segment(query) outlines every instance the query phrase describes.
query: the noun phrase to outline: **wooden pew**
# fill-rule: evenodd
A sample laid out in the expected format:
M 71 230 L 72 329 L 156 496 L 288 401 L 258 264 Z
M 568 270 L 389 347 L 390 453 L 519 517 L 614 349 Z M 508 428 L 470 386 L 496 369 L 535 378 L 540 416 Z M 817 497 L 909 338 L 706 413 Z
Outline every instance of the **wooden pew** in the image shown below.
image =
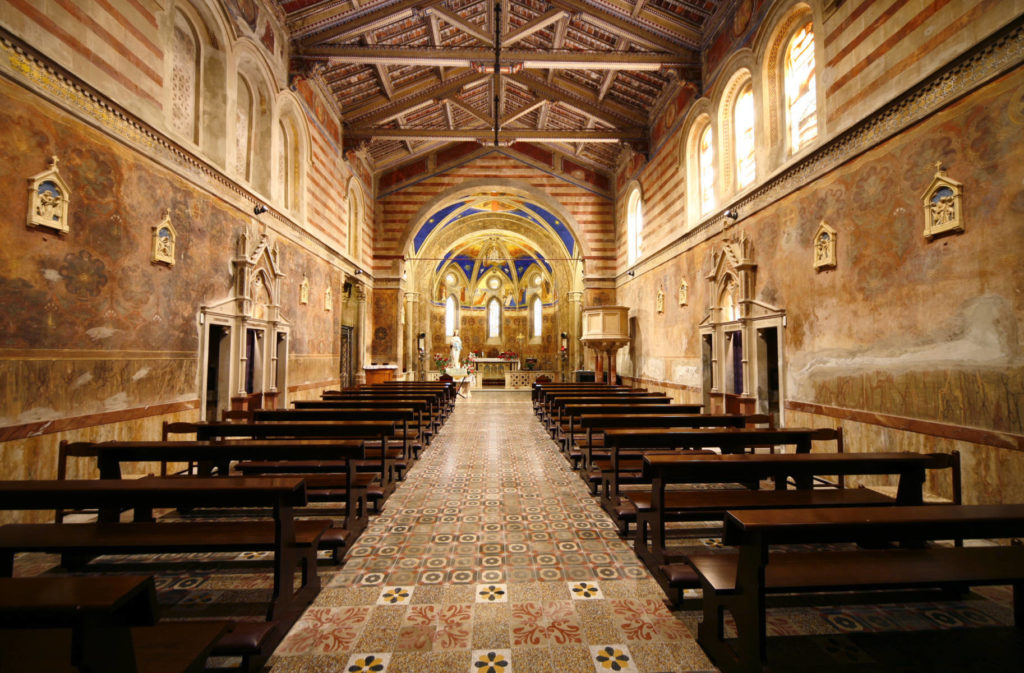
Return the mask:
M 130 480 L 0 481 L 0 509 L 41 510 L 61 508 L 97 507 L 102 511 L 124 507 L 137 508 L 145 520 L 154 508 L 200 507 L 270 507 L 274 520 L 242 521 L 161 522 L 141 521 L 74 524 L 8 524 L 0 527 L 0 576 L 11 577 L 16 552 L 37 552 L 62 554 L 62 565 L 76 567 L 95 555 L 198 552 L 273 551 L 273 591 L 266 618 L 275 624 L 265 642 L 267 656 L 321 590 L 315 555 L 320 538 L 333 524 L 328 520 L 295 520 L 294 509 L 307 503 L 305 485 L 301 479 L 231 477 L 220 479 L 165 478 L 154 477 Z M 302 578 L 299 587 L 294 587 L 296 570 Z
M 324 393 L 323 401 L 356 401 L 361 402 L 378 401 L 405 402 L 415 400 L 427 402 L 427 416 L 430 420 L 432 430 L 435 434 L 446 421 L 450 411 L 446 393 L 414 391 L 405 392 L 375 391 L 361 391 L 357 389 L 351 389 L 330 394 Z
M 227 621 L 158 622 L 158 607 L 154 582 L 151 576 L 113 576 L 91 577 L 42 576 L 25 578 L 0 578 L 0 669 L 5 673 L 97 671 L 127 673 L 199 673 L 218 640 L 232 625 Z
M 326 400 L 306 400 L 293 402 L 294 409 L 299 410 L 391 409 L 413 409 L 416 417 L 410 423 L 410 428 L 417 430 L 426 445 L 429 445 L 435 432 L 434 425 L 430 416 L 430 404 L 428 400 L 422 399 L 347 399 L 339 397 Z
M 288 439 L 292 438 L 313 439 L 378 439 L 384 447 L 396 431 L 396 423 L 392 421 L 348 420 L 325 420 L 321 421 L 268 421 L 248 423 L 199 422 L 176 424 L 180 428 L 191 427 L 197 440 L 222 440 L 234 438 L 266 439 Z M 368 494 L 378 508 L 395 489 L 394 467 L 386 452 L 382 452 L 378 465 L 359 469 L 370 469 L 380 475 L 380 491 L 375 493 L 371 488 Z
M 602 503 L 617 504 L 619 496 L 617 476 L 620 471 L 620 453 L 635 451 L 696 449 L 701 450 L 719 448 L 723 454 L 742 453 L 746 448 L 767 445 L 794 445 L 796 453 L 810 453 L 812 441 L 830 441 L 841 442 L 841 434 L 833 429 L 787 428 L 778 429 L 764 428 L 699 428 L 672 427 L 668 428 L 609 428 L 605 430 L 605 446 L 609 453 L 609 470 L 602 470 Z M 809 487 L 811 483 L 799 483 L 800 487 Z
M 624 493 L 637 508 L 637 528 L 633 547 L 672 600 L 676 602 L 680 589 L 696 588 L 697 578 L 681 557 L 675 557 L 668 551 L 667 522 L 721 520 L 726 509 L 872 506 L 921 503 L 925 470 L 952 467 L 946 454 L 884 453 L 738 454 L 719 455 L 651 454 L 644 458 L 644 476 L 651 484 L 650 489 Z M 865 488 L 787 488 L 795 481 L 807 485 L 818 475 L 863 475 L 888 474 L 898 476 L 898 491 L 896 499 Z M 669 486 L 704 484 L 734 484 L 775 479 L 776 490 L 753 490 L 742 488 L 707 490 L 667 490 Z M 720 535 L 720 529 L 700 530 L 695 533 Z
M 891 589 L 951 588 L 957 590 L 965 586 L 1012 584 L 1014 617 L 1018 630 L 1024 625 L 1024 546 L 918 547 L 775 553 L 774 545 L 855 542 L 872 543 L 872 547 L 899 540 L 948 540 L 956 538 L 1008 538 L 1024 536 L 1024 504 L 1008 505 L 930 505 L 899 507 L 728 511 L 725 517 L 724 543 L 738 548 L 736 554 L 694 554 L 689 560 L 699 576 L 702 590 L 703 618 L 698 629 L 698 641 L 713 662 L 725 672 L 760 672 L 767 668 L 766 595 L 779 593 L 860 592 Z M 723 627 L 726 610 L 735 618 L 736 638 L 727 638 Z M 773 662 L 772 670 L 785 670 L 787 662 Z
M 545 392 L 562 391 L 571 391 L 576 390 L 583 392 L 590 390 L 617 389 L 627 388 L 627 386 L 610 385 L 602 383 L 539 383 L 535 382 L 531 388 L 531 399 L 534 409 L 534 413 L 539 415 L 539 409 L 543 402 L 543 396 Z
M 388 457 L 395 469 L 397 478 L 401 481 L 407 469 L 412 465 L 421 447 L 419 443 L 419 430 L 410 427 L 410 422 L 415 420 L 416 412 L 410 407 L 386 408 L 363 407 L 348 409 L 303 409 L 255 410 L 252 417 L 254 422 L 320 421 L 376 420 L 394 421 L 397 425 L 395 435 L 389 439 L 386 446 L 382 446 L 375 440 L 365 440 L 364 444 L 366 459 L 380 458 L 379 451 L 388 451 Z
M 680 413 L 695 414 L 701 412 L 701 405 L 675 404 L 667 396 L 655 402 L 656 409 L 638 410 L 636 406 L 649 406 L 647 401 L 632 405 L 629 399 L 585 404 L 567 403 L 561 407 L 562 419 L 556 432 L 555 440 L 560 443 L 560 448 L 577 470 L 582 457 L 583 443 L 577 438 L 586 434 L 586 429 L 580 425 L 580 415 L 587 413 L 629 414 L 634 412 L 643 413 Z M 603 436 L 599 432 L 590 442 L 596 441 L 603 446 Z
M 366 527 L 368 519 L 367 507 L 368 491 L 376 485 L 375 473 L 357 473 L 356 464 L 363 456 L 363 441 L 355 439 L 311 440 L 291 439 L 287 440 L 168 441 L 128 441 L 91 444 L 91 451 L 96 457 L 101 479 L 122 479 L 121 464 L 158 460 L 195 463 L 198 467 L 198 476 L 231 476 L 231 464 L 245 476 L 283 475 L 306 480 L 306 499 L 317 502 L 342 503 L 345 509 L 345 525 L 341 528 L 334 527 L 321 536 L 320 547 L 331 551 L 335 564 L 340 563 L 343 554 Z M 117 518 L 101 512 L 101 518 L 109 520 Z M 274 469 L 262 469 L 266 464 L 272 464 Z
M 618 494 L 619 485 L 626 483 L 647 483 L 642 474 L 642 458 L 647 447 L 633 447 L 630 451 L 619 447 L 606 447 L 599 453 L 595 453 L 593 436 L 596 430 L 602 433 L 612 429 L 631 428 L 650 430 L 661 428 L 741 428 L 769 422 L 770 418 L 764 415 L 720 414 L 693 414 L 638 413 L 634 414 L 585 414 L 581 416 L 581 425 L 587 430 L 587 441 L 581 474 L 593 493 L 599 495 L 602 506 L 619 527 L 620 535 L 628 535 L 629 524 L 635 521 L 636 511 L 631 503 L 622 501 Z
M 542 421 L 552 438 L 556 437 L 558 426 L 562 423 L 563 409 L 569 403 L 579 404 L 609 402 L 616 402 L 642 404 L 666 404 L 665 400 L 671 400 L 666 395 L 659 393 L 649 393 L 645 391 L 624 391 L 610 394 L 595 394 L 557 393 L 546 396 L 545 401 L 545 409 L 542 417 Z

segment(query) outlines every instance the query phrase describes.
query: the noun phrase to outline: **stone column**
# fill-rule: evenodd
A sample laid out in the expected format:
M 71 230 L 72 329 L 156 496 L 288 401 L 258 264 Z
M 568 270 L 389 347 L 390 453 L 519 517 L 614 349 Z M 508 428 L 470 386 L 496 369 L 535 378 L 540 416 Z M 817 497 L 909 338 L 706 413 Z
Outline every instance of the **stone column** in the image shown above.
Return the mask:
M 570 324 L 567 331 L 569 336 L 569 355 L 568 360 L 570 379 L 574 371 L 582 368 L 583 360 L 583 348 L 579 340 L 582 332 L 582 292 L 568 292 L 567 297 L 570 309 Z
M 403 358 L 404 368 L 406 372 L 416 372 L 418 365 L 418 354 L 416 344 L 416 308 L 420 294 L 416 292 L 405 292 L 404 296 L 405 300 L 404 340 L 404 351 Z
M 360 385 L 366 383 L 364 367 L 367 363 L 366 346 L 367 341 L 366 337 L 367 331 L 366 298 L 365 286 L 358 284 L 354 287 L 357 321 L 355 357 L 355 384 Z

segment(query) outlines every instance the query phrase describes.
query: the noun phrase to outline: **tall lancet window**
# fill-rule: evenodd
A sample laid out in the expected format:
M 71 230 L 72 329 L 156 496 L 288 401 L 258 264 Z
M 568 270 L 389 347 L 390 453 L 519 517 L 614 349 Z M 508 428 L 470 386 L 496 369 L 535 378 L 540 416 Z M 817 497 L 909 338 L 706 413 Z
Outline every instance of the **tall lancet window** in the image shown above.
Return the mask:
M 198 142 L 197 125 L 197 84 L 199 77 L 199 44 L 192 26 L 181 12 L 175 12 L 175 17 L 171 49 L 172 70 L 171 75 L 171 99 L 170 122 L 171 128 L 182 136 L 193 142 Z
M 532 316 L 533 324 L 532 337 L 542 337 L 542 302 L 540 297 L 534 297 L 532 304 Z
M 711 127 L 709 123 L 701 133 L 698 142 L 700 197 L 701 214 L 705 214 L 715 207 L 714 182 L 715 178 Z
M 254 119 L 254 99 L 251 88 L 243 77 L 239 77 L 238 81 L 236 105 L 235 136 L 235 164 L 236 172 L 246 180 L 251 180 L 251 175 L 252 134 Z
M 790 41 L 785 54 L 784 85 L 786 96 L 786 110 L 791 152 L 795 152 L 817 137 L 816 87 L 813 25 L 809 22 L 796 32 Z
M 454 335 L 457 322 L 457 307 L 454 295 L 449 295 L 446 301 L 445 308 L 445 335 L 449 337 Z
M 631 266 L 642 256 L 643 225 L 643 203 L 640 189 L 637 185 L 630 194 L 627 203 L 627 264 Z
M 490 299 L 487 306 L 488 338 L 496 338 L 500 337 L 501 314 L 501 305 L 498 299 L 495 297 Z
M 756 172 L 754 128 L 755 130 L 753 87 L 748 83 L 736 100 L 734 111 L 735 139 L 737 187 L 741 189 L 749 185 L 755 180 Z

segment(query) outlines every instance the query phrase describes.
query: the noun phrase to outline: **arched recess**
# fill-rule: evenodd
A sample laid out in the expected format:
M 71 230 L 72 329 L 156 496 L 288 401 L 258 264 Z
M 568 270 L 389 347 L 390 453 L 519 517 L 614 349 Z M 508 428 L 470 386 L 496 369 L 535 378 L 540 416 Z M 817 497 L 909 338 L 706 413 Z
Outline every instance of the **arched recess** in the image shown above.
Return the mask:
M 308 166 L 311 142 L 307 120 L 299 103 L 291 91 L 283 91 L 278 94 L 275 116 L 277 120 L 274 151 L 275 157 L 274 164 L 277 168 L 273 183 L 275 187 L 275 197 L 284 210 L 292 213 L 299 219 L 304 218 L 305 198 L 306 170 Z
M 427 352 L 439 352 L 448 348 L 439 319 L 439 303 L 447 291 L 442 280 L 446 272 L 455 266 L 462 268 L 458 275 L 463 342 L 466 355 L 475 350 L 496 352 L 510 350 L 535 355 L 541 366 L 560 367 L 558 335 L 563 332 L 573 335 L 570 345 L 578 354 L 579 312 L 583 286 L 583 259 L 586 252 L 570 214 L 548 195 L 514 181 L 480 181 L 449 190 L 420 210 L 411 222 L 404 241 L 406 302 L 405 339 L 406 354 L 416 353 L 416 339 L 422 332 Z M 501 339 L 487 339 L 484 330 L 487 303 L 495 297 L 502 307 L 503 329 Z M 541 296 L 543 317 L 542 336 L 531 340 L 530 298 Z M 408 358 L 407 365 L 412 370 L 416 365 Z
M 361 255 L 362 232 L 364 227 L 365 215 L 364 202 L 360 183 L 356 177 L 351 177 L 348 183 L 347 196 L 347 227 L 346 244 L 348 255 L 358 265 Z
M 756 300 L 755 294 L 757 265 L 754 261 L 754 250 L 750 239 L 741 237 L 726 240 L 718 250 L 712 253 L 705 276 L 708 286 L 708 303 L 699 327 L 701 337 L 704 378 L 703 389 L 705 408 L 714 412 L 757 413 L 771 414 L 780 426 L 784 421 L 784 348 L 785 310 Z
M 283 408 L 287 405 L 287 370 L 291 323 L 281 315 L 281 282 L 285 274 L 280 270 L 278 248 L 265 234 L 255 241 L 249 232 L 243 231 L 237 239 L 231 292 L 222 300 L 201 306 L 199 316 L 201 332 L 201 361 L 200 382 L 201 418 L 209 420 L 218 419 L 226 409 Z
M 768 163 L 766 169 L 770 171 L 782 165 L 794 154 L 790 149 L 789 137 L 786 126 L 786 97 L 784 83 L 784 62 L 786 49 L 795 33 L 808 23 L 812 24 L 814 32 L 814 53 L 818 84 L 816 88 L 817 140 L 800 149 L 800 153 L 819 144 L 825 136 L 825 103 L 824 88 L 821 84 L 822 65 L 825 61 L 823 24 L 817 12 L 808 3 L 786 0 L 775 3 L 760 26 L 760 32 L 755 41 L 758 57 L 757 62 L 761 63 L 762 93 L 760 107 L 763 128 L 757 131 L 763 134 Z
M 234 43 L 232 51 L 233 69 L 233 85 L 228 90 L 234 93 L 229 136 L 231 140 L 229 154 L 233 159 L 232 167 L 239 178 L 248 182 L 255 192 L 270 196 L 274 162 L 270 152 L 274 127 L 274 104 L 276 97 L 271 93 L 277 91 L 273 74 L 261 54 L 249 40 L 239 40 Z
M 167 8 L 163 34 L 165 49 L 164 69 L 166 122 L 169 130 L 180 140 L 198 147 L 217 165 L 226 166 L 225 135 L 227 124 L 227 49 L 230 27 L 223 14 L 223 8 L 203 0 L 188 1 L 178 0 Z M 186 45 L 181 41 L 192 42 L 194 63 L 183 70 L 181 48 Z M 190 105 L 183 99 L 183 95 L 192 100 Z M 185 93 L 181 86 L 189 86 L 189 91 Z

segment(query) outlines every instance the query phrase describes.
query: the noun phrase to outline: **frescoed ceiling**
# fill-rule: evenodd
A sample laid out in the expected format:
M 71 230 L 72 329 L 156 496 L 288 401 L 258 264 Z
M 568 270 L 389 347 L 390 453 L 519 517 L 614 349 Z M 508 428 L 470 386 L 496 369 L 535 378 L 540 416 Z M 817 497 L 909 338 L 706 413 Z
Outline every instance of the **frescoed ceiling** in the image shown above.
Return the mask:
M 601 168 L 612 169 L 622 142 L 645 144 L 649 137 L 650 113 L 675 79 L 700 84 L 700 52 L 707 34 L 734 5 L 723 0 L 421 0 L 281 0 L 292 37 L 293 69 L 319 69 L 343 112 L 346 142 L 366 143 L 377 168 L 383 168 L 438 149 L 450 143 L 468 140 L 506 145 L 516 141 L 548 144 Z

